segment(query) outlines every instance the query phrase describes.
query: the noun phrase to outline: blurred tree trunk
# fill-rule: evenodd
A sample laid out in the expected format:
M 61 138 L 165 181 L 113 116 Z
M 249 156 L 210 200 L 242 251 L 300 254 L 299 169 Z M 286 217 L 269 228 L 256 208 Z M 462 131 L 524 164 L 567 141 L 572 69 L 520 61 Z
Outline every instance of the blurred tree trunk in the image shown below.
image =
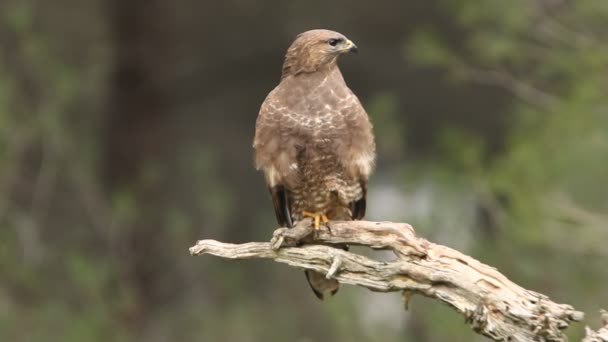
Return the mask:
M 142 324 L 147 311 L 162 304 L 166 297 L 163 293 L 162 279 L 172 279 L 166 274 L 171 272 L 170 257 L 162 252 L 161 242 L 166 240 L 168 232 L 163 230 L 164 214 L 167 203 L 168 178 L 163 167 L 169 164 L 175 134 L 171 129 L 171 119 L 170 115 L 171 99 L 162 75 L 166 75 L 166 69 L 173 65 L 170 52 L 172 48 L 170 30 L 172 21 L 164 1 L 158 0 L 136 1 L 110 0 L 108 9 L 109 21 L 112 26 L 114 58 L 109 97 L 103 164 L 105 175 L 105 188 L 115 207 L 117 199 L 127 198 L 129 218 L 120 217 L 121 229 L 120 266 L 123 279 L 135 295 L 133 309 L 126 313 L 136 327 Z

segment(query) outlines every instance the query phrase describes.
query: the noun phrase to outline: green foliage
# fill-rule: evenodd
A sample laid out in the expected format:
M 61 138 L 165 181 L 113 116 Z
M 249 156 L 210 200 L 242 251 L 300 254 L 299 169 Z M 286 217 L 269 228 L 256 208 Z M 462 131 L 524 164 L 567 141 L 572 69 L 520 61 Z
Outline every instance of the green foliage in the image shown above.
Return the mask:
M 210 258 L 192 259 L 186 249 L 198 237 L 237 240 L 269 236 L 275 222 L 262 178 L 251 166 L 251 138 L 257 105 L 275 83 L 280 51 L 301 26 L 350 26 L 361 49 L 359 84 L 352 84 L 374 123 L 379 156 L 378 171 L 370 184 L 370 196 L 392 190 L 404 204 L 389 214 L 415 225 L 420 235 L 459 249 L 497 267 L 514 281 L 591 314 L 607 306 L 605 252 L 608 216 L 608 97 L 608 44 L 605 33 L 608 11 L 607 1 L 486 1 L 478 0 L 384 3 L 355 1 L 345 10 L 342 3 L 306 2 L 311 23 L 290 5 L 187 1 L 148 3 L 144 11 L 120 1 L 8 0 L 0 3 L 0 306 L 0 341 L 402 341 L 474 340 L 459 315 L 435 302 L 414 296 L 408 313 L 395 313 L 375 299 L 389 294 L 362 295 L 363 290 L 346 287 L 323 305 L 314 301 L 300 271 L 263 262 L 233 263 Z M 134 64 L 137 72 L 121 70 L 120 57 Z M 261 23 L 254 27 L 233 12 L 250 15 Z M 392 201 L 369 202 L 370 213 Z M 569 336 L 577 340 L 583 330 L 576 326 Z M 199 13 L 219 13 L 201 21 Z M 373 310 L 376 320 L 364 321 Z
M 608 210 L 608 197 L 603 185 L 608 181 L 608 159 L 601 157 L 608 155 L 608 123 L 605 113 L 608 103 L 605 96 L 608 46 L 601 36 L 595 35 L 600 18 L 605 21 L 608 15 L 605 4 L 579 2 L 547 9 L 537 2 L 468 1 L 455 3 L 446 1 L 446 8 L 452 10 L 457 21 L 470 32 L 464 53 L 453 53 L 437 38 L 424 31 L 415 36 L 414 42 L 419 51 L 414 53 L 423 63 L 467 76 L 471 66 L 486 76 L 497 70 L 512 77 L 509 81 L 494 84 L 513 94 L 515 124 L 512 129 L 504 152 L 483 163 L 483 153 L 474 152 L 477 143 L 461 145 L 449 142 L 451 156 L 462 160 L 463 169 L 487 183 L 491 194 L 508 199 L 497 210 L 508 215 L 501 235 L 513 249 L 527 256 L 508 262 L 504 259 L 497 264 L 512 277 L 523 276 L 525 281 L 541 282 L 551 275 L 537 271 L 542 268 L 554 269 L 549 264 L 570 269 L 574 265 L 587 274 L 581 284 L 576 276 L 566 276 L 552 282 L 551 292 L 567 293 L 568 300 L 585 308 L 586 298 L 592 297 L 601 302 L 608 302 L 604 290 L 593 290 L 582 283 L 606 281 L 607 272 L 596 273 L 592 264 L 578 264 L 575 255 L 604 253 L 598 239 L 604 241 L 607 236 L 600 226 L 605 226 Z M 520 97 L 515 82 L 519 82 L 550 96 L 551 102 L 536 102 L 536 97 Z M 531 249 L 540 249 L 558 255 L 557 250 L 569 255 L 554 262 L 548 256 L 528 254 Z M 470 75 L 463 80 L 478 82 L 480 77 Z
M 449 66 L 454 61 L 455 57 L 452 51 L 441 42 L 437 34 L 427 29 L 417 32 L 408 43 L 405 50 L 406 56 L 410 57 L 412 61 L 418 64 L 428 66 Z

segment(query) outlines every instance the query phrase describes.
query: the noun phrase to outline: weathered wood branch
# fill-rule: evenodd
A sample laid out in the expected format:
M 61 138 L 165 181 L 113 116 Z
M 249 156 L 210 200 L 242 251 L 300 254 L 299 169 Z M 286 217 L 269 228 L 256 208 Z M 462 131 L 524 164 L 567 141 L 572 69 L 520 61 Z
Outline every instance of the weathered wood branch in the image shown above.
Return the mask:
M 320 272 L 343 283 L 365 287 L 373 291 L 402 291 L 405 305 L 412 294 L 422 294 L 447 304 L 465 316 L 466 322 L 477 332 L 497 341 L 566 341 L 563 331 L 574 321 L 582 320 L 584 315 L 569 305 L 555 303 L 546 296 L 523 288 L 512 282 L 495 269 L 453 249 L 430 242 L 417 236 L 410 225 L 402 223 L 358 221 L 333 221 L 315 233 L 309 220 L 304 220 L 293 229 L 280 228 L 276 230 L 270 243 L 258 242 L 231 244 L 210 240 L 202 240 L 189 249 L 192 255 L 210 254 L 230 259 L 266 258 L 295 267 Z M 363 245 L 375 249 L 394 251 L 395 257 L 394 261 L 377 261 L 365 256 L 331 247 L 331 244 Z
M 601 318 L 603 326 L 596 332 L 586 326 L 586 336 L 583 340 L 583 342 L 608 342 L 608 312 L 601 310 Z

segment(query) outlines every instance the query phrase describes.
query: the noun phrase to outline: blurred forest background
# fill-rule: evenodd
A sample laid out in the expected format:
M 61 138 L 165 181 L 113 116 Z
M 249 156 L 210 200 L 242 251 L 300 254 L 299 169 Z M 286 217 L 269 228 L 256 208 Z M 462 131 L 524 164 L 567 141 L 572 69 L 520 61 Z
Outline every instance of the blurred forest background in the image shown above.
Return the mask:
M 259 104 L 279 80 L 283 54 L 297 33 L 317 27 L 342 31 L 360 47 L 360 55 L 341 58 L 343 76 L 368 110 L 375 126 L 379 154 L 377 171 L 370 183 L 368 220 L 400 220 L 413 224 L 421 236 L 458 249 L 496 267 L 516 283 L 587 312 L 587 324 L 598 326 L 597 310 L 608 307 L 608 186 L 608 2 L 563 0 L 302 1 L 86 0 L 1 0 L 0 15 L 0 341 L 485 341 L 464 325 L 463 318 L 437 302 L 416 296 L 405 313 L 398 294 L 379 294 L 344 286 L 337 296 L 323 303 L 316 301 L 300 271 L 266 261 L 231 262 L 212 257 L 190 258 L 187 248 L 202 237 L 237 242 L 269 240 L 276 223 L 262 175 L 252 168 L 251 146 Z M 582 323 L 568 330 L 573 341 L 582 336 Z

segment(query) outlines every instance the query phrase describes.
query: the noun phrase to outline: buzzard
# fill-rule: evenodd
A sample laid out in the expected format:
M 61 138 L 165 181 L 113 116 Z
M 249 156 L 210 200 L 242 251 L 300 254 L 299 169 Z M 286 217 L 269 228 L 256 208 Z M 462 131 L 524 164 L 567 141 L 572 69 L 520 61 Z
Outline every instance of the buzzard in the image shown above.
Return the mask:
M 286 52 L 280 84 L 270 92 L 261 106 L 257 120 L 253 149 L 256 169 L 263 171 L 272 199 L 277 220 L 280 226 L 293 227 L 294 223 L 306 217 L 313 217 L 316 230 L 329 219 L 342 220 L 361 219 L 365 215 L 367 183 L 374 164 L 375 146 L 371 123 L 366 112 L 357 98 L 346 84 L 337 64 L 338 57 L 343 54 L 357 51 L 357 45 L 338 32 L 318 29 L 299 34 Z M 306 271 L 306 277 L 316 296 L 321 300 L 325 291 L 335 294 L 339 287 L 338 282 L 311 271 Z

